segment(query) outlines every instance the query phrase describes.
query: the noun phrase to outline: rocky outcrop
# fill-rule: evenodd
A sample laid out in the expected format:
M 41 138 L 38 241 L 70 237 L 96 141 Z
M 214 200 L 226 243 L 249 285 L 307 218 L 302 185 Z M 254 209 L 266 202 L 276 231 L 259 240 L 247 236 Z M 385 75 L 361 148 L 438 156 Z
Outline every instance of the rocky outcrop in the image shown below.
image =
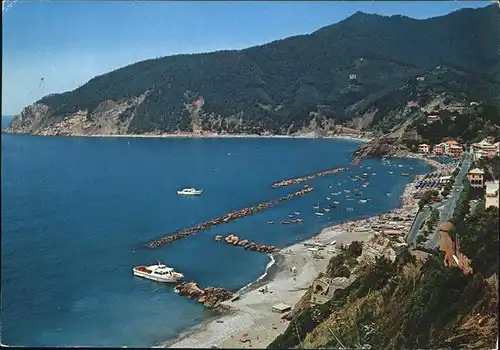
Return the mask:
M 49 117 L 51 113 L 49 106 L 42 104 L 34 104 L 24 108 L 20 114 L 14 117 L 8 127 L 3 130 L 4 132 L 9 133 L 34 134 L 39 133 L 39 131 L 44 129 L 50 125 Z
M 255 252 L 272 253 L 277 253 L 280 249 L 274 246 L 263 245 L 243 239 L 233 234 L 229 234 L 228 236 L 224 238 L 220 235 L 215 236 L 215 240 L 221 242 L 223 241 L 231 245 L 242 247 L 246 250 L 257 251 Z
M 353 165 L 359 163 L 362 158 L 367 157 L 374 157 L 393 156 L 404 149 L 407 149 L 400 143 L 400 139 L 392 137 L 385 136 L 381 136 L 373 139 L 357 148 L 354 154 L 355 157 L 353 161 Z
M 63 135 L 67 136 L 78 135 L 122 135 L 127 134 L 129 126 L 135 116 L 136 109 L 144 100 L 147 94 L 146 92 L 140 96 L 116 101 L 112 100 L 106 100 L 102 102 L 92 111 L 84 110 L 79 110 L 71 114 L 61 115 L 48 106 L 40 103 L 36 103 L 25 108 L 19 115 L 15 116 L 10 124 L 3 132 L 8 133 L 46 135 Z
M 221 302 L 231 299 L 235 294 L 223 288 L 215 287 L 200 288 L 194 280 L 189 282 L 184 282 L 178 285 L 176 289 L 180 295 L 197 300 L 198 302 L 211 309 L 217 308 Z

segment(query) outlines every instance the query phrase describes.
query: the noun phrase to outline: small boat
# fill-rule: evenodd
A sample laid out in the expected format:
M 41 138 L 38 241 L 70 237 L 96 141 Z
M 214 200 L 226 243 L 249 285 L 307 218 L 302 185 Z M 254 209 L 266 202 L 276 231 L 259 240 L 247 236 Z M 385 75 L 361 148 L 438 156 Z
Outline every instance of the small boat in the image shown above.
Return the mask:
M 392 193 L 386 193 L 386 195 L 390 197 L 391 195 L 392 197 Z
M 411 174 L 407 173 L 401 173 L 401 176 L 406 177 L 407 177 Z
M 401 163 L 400 165 L 399 163 L 398 167 L 402 167 Z
M 305 220 L 299 218 L 299 219 L 294 220 L 299 223 L 303 222 Z
M 315 214 L 315 215 L 319 216 L 323 216 L 324 214 L 321 212 L 320 211 L 319 200 L 317 206 L 315 206 L 316 211 Z
M 136 276 L 141 277 L 155 281 L 165 283 L 176 283 L 185 276 L 180 273 L 174 271 L 174 269 L 167 266 L 158 262 L 158 265 L 142 266 L 137 266 L 133 268 L 133 274 Z
M 367 203 L 367 200 L 363 199 L 361 199 L 357 202 L 362 203 Z
M 290 218 L 294 218 L 294 215 L 290 214 L 287 216 Z
M 388 173 L 392 175 L 393 173 L 393 171 L 388 171 Z
M 330 197 L 326 197 L 327 200 L 331 200 L 331 198 Z
M 323 208 L 323 211 L 326 212 L 330 212 L 331 209 L 327 208 Z
M 319 249 L 314 247 L 310 247 L 306 249 L 309 249 L 307 250 L 314 252 L 319 251 Z
M 300 212 L 297 211 L 293 213 L 296 215 L 300 215 Z
M 354 211 L 354 208 L 350 207 L 346 208 L 346 211 Z
M 336 244 L 336 240 L 333 240 L 333 241 L 328 244 L 330 245 L 335 245 Z
M 368 185 L 367 184 L 363 184 L 362 187 L 366 188 Z
M 274 221 L 268 221 L 267 224 L 274 224 Z
M 190 196 L 196 195 L 194 196 L 201 195 L 203 191 L 204 190 L 197 190 L 194 188 L 187 188 L 177 191 L 177 194 L 180 195 L 192 195 Z
M 341 202 L 337 201 L 333 201 L 334 204 L 339 204 Z
M 344 190 L 345 193 L 349 193 L 351 191 L 349 190 Z
M 374 176 L 377 174 L 375 172 L 371 174 Z
M 289 224 L 292 222 L 288 221 L 283 221 L 280 223 L 285 224 Z

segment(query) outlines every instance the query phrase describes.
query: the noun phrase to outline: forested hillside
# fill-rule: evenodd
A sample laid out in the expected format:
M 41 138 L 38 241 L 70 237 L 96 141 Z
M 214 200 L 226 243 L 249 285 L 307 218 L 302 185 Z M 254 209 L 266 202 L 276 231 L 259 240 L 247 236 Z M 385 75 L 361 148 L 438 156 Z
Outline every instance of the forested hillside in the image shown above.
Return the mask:
M 142 61 L 94 78 L 74 91 L 46 96 L 37 102 L 37 107 L 26 111 L 23 117 L 14 120 L 11 131 L 36 133 L 80 112 L 85 118 L 85 124 L 80 120 L 82 132 L 104 132 L 103 125 L 107 124 L 106 132 L 127 133 L 190 131 L 197 129 L 223 131 L 232 133 L 253 132 L 292 133 L 308 126 L 313 118 L 324 118 L 342 123 L 364 115 L 380 99 L 399 99 L 399 91 L 409 81 L 440 66 L 459 72 L 470 86 L 464 93 L 466 98 L 480 97 L 492 101 L 500 95 L 500 66 L 498 52 L 500 44 L 500 13 L 497 5 L 492 5 L 484 8 L 460 10 L 445 16 L 423 20 L 417 20 L 402 16 L 387 17 L 359 12 L 343 21 L 323 28 L 311 34 L 292 37 L 239 51 L 224 51 L 202 54 L 180 55 Z M 380 125 L 388 111 L 383 111 L 370 126 Z M 454 80 L 444 81 L 443 90 L 454 89 Z M 408 102 L 402 98 L 399 103 Z

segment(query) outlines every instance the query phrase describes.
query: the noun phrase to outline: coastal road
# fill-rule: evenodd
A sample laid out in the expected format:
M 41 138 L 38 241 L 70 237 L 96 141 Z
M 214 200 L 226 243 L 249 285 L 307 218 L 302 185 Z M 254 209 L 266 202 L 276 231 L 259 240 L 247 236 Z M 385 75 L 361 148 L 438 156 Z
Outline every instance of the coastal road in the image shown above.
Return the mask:
M 463 180 L 465 176 L 469 170 L 471 163 L 471 157 L 470 153 L 465 153 L 462 161 L 462 165 L 460 170 L 455 179 L 455 182 L 451 191 L 449 199 L 440 212 L 440 222 L 449 221 L 451 218 L 458 200 L 463 189 Z M 428 249 L 436 249 L 439 245 L 439 225 L 437 225 L 436 229 L 424 246 Z
M 406 243 L 410 246 L 415 242 L 418 232 L 422 224 L 427 218 L 430 215 L 431 211 L 429 207 L 425 206 L 426 207 L 419 211 L 406 237 Z

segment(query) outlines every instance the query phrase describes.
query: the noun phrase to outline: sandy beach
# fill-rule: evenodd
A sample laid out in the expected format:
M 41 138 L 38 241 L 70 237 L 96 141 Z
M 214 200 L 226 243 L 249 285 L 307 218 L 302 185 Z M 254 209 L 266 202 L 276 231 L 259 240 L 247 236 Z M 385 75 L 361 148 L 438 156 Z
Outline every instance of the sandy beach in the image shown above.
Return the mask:
M 215 346 L 222 348 L 243 348 L 247 347 L 264 348 L 280 334 L 285 331 L 289 321 L 281 321 L 282 314 L 271 312 L 271 307 L 282 302 L 293 307 L 301 298 L 307 289 L 320 272 L 324 272 L 330 259 L 341 245 L 347 245 L 353 241 L 367 241 L 373 232 L 369 227 L 388 214 L 401 215 L 414 215 L 418 210 L 416 202 L 413 197 L 414 189 L 413 184 L 408 184 L 402 196 L 402 205 L 384 214 L 344 223 L 323 229 L 320 234 L 312 238 L 285 248 L 275 255 L 277 272 L 270 280 L 263 283 L 258 283 L 258 288 L 251 288 L 242 294 L 240 298 L 233 302 L 229 301 L 222 303 L 233 311 L 209 322 L 196 331 L 189 333 L 177 340 L 164 343 L 161 347 L 181 348 L 186 347 L 205 348 Z M 316 259 L 304 244 L 306 242 L 326 244 L 325 249 L 319 252 L 325 259 Z M 242 336 L 251 340 L 251 344 L 247 342 L 241 342 Z M 267 293 L 259 292 L 263 288 L 267 288 Z M 296 268 L 295 277 L 292 273 L 292 267 Z M 329 245 L 333 240 L 337 241 L 335 245 Z
M 314 133 L 307 133 L 295 135 L 268 135 L 246 134 L 206 134 L 184 133 L 145 134 L 83 134 L 73 133 L 68 135 L 58 134 L 60 135 L 44 134 L 42 135 L 47 136 L 78 137 L 105 138 L 193 138 L 197 139 L 212 138 L 262 138 L 285 139 L 293 139 L 297 138 L 316 139 L 322 138 L 327 139 L 339 139 L 360 142 L 364 143 L 370 141 L 370 139 L 346 135 L 324 136 L 319 137 Z
M 278 255 L 281 257 L 279 264 L 278 271 L 271 281 L 242 295 L 240 299 L 233 302 L 228 301 L 223 304 L 236 311 L 212 321 L 199 330 L 172 344 L 165 344 L 165 346 L 176 348 L 188 347 L 205 348 L 213 346 L 228 348 L 242 348 L 249 347 L 250 343 L 240 341 L 243 334 L 247 334 L 246 338 L 251 339 L 251 347 L 258 348 L 265 348 L 272 340 L 286 329 L 288 322 L 280 322 L 283 315 L 271 311 L 272 306 L 283 303 L 293 306 L 298 302 L 319 272 L 324 271 L 335 250 L 332 245 L 321 252 L 325 259 L 316 259 L 312 257 L 312 253 L 302 243 L 298 243 L 282 250 Z M 370 234 L 366 232 L 359 233 L 345 232 L 336 227 L 324 229 L 314 240 L 315 243 L 329 244 L 333 240 L 337 241 L 336 245 L 347 244 L 354 240 L 365 241 Z M 268 293 L 258 291 L 263 287 L 267 287 Z M 294 277 L 291 271 L 294 265 L 297 269 Z
M 416 191 L 414 181 L 407 185 L 401 198 L 401 206 L 386 213 L 371 217 L 343 223 L 323 229 L 320 234 L 312 238 L 285 248 L 274 255 L 276 260 L 276 274 L 267 280 L 257 283 L 258 288 L 254 287 L 244 291 L 239 300 L 223 302 L 223 306 L 230 308 L 232 312 L 210 321 L 199 329 L 173 341 L 163 343 L 161 347 L 179 348 L 186 347 L 205 348 L 215 346 L 222 348 L 264 348 L 286 329 L 288 322 L 280 320 L 283 315 L 271 311 L 272 306 L 282 303 L 293 306 L 299 301 L 318 274 L 325 271 L 330 259 L 336 252 L 336 248 L 354 241 L 367 241 L 374 231 L 370 227 L 374 224 L 379 224 L 390 220 L 391 215 L 406 217 L 406 221 L 402 223 L 405 230 L 409 230 L 412 221 L 418 210 L 417 200 L 413 196 Z M 321 243 L 328 246 L 320 252 L 324 259 L 316 259 L 303 243 L 307 242 Z M 409 157 L 421 159 L 440 170 L 449 170 L 449 167 L 430 159 L 415 155 Z M 239 341 L 243 338 L 251 339 L 251 343 Z M 296 267 L 296 275 L 292 275 L 292 267 Z M 261 288 L 267 288 L 267 293 L 260 292 Z M 329 245 L 333 240 L 337 241 L 335 245 Z

